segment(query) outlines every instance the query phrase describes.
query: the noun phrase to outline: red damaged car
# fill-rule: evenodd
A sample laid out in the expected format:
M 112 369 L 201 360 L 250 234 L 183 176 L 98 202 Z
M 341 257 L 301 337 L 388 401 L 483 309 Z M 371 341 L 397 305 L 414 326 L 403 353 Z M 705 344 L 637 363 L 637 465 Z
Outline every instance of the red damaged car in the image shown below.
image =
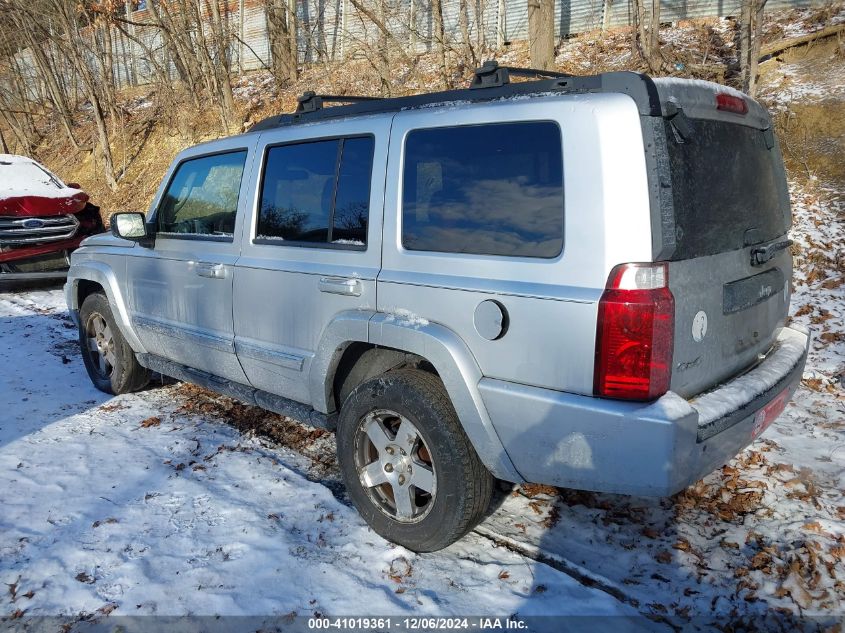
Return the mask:
M 63 276 L 69 265 L 70 252 L 86 237 L 104 230 L 98 207 L 89 203 L 89 196 L 74 183 L 66 184 L 44 167 L 32 159 L 23 156 L 0 154 L 0 280 L 15 279 L 31 279 Z

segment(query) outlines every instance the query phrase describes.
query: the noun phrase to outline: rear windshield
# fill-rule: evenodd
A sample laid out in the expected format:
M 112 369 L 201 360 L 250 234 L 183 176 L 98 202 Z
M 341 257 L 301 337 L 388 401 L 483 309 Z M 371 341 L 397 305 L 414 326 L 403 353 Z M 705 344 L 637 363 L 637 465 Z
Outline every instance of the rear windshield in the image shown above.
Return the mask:
M 766 136 L 760 129 L 717 121 L 694 119 L 689 121 L 695 132 L 683 143 L 679 143 L 667 120 L 666 131 L 674 207 L 675 230 L 677 247 L 672 259 L 686 259 L 740 249 L 777 238 L 787 231 L 789 219 L 788 192 L 780 154 L 777 148 L 767 149 Z

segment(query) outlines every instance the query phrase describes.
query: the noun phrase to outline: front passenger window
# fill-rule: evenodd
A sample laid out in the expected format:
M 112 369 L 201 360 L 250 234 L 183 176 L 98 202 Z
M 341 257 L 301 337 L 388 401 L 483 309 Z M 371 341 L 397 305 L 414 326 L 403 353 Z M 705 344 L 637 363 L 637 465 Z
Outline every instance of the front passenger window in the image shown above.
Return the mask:
M 159 208 L 158 219 L 158 232 L 189 236 L 212 236 L 233 237 L 240 188 L 247 151 L 238 151 L 187 160 L 179 165 L 165 193 Z

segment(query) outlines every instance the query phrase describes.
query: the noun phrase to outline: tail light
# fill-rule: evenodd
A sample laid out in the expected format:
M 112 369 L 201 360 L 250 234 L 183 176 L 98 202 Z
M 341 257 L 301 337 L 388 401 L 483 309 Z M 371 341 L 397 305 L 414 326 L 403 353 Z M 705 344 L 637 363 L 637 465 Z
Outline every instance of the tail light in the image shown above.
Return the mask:
M 728 111 L 736 114 L 745 115 L 748 111 L 748 106 L 746 100 L 741 97 L 736 96 L 726 93 L 717 93 L 716 98 L 716 106 L 717 110 Z
M 654 399 L 668 392 L 672 367 L 674 328 L 674 299 L 668 287 L 668 269 L 665 263 L 649 264 L 621 264 L 612 270 L 599 303 L 594 378 L 594 394 L 603 397 L 644 401 Z

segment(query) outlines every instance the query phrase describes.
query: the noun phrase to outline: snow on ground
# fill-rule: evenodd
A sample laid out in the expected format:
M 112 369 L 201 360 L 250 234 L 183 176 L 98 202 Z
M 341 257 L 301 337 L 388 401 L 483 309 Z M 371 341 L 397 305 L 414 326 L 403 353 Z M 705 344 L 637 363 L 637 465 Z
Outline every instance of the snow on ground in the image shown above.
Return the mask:
M 632 613 L 632 607 L 652 616 L 731 619 L 817 615 L 813 623 L 825 626 L 845 612 L 845 399 L 842 394 L 845 313 L 841 272 L 842 200 L 827 189 L 810 193 L 794 182 L 792 189 L 798 249 L 793 318 L 816 331 L 803 385 L 782 417 L 760 439 L 730 464 L 672 499 L 652 499 L 588 493 L 528 485 L 500 491 L 491 516 L 469 537 L 440 554 L 416 555 L 376 537 L 345 502 L 334 460 L 333 436 L 183 384 L 158 386 L 132 396 L 107 398 L 90 385 L 77 353 L 74 330 L 59 290 L 0 293 L 0 350 L 8 368 L 0 379 L 0 581 L 11 588 L 0 602 L 0 615 L 60 614 L 72 617 L 130 614 L 309 614 Z M 560 569 L 606 590 L 587 589 Z
M 632 613 L 632 607 L 652 616 L 696 616 L 696 624 L 742 620 L 754 628 L 764 628 L 763 616 L 783 618 L 816 614 L 801 625 L 822 630 L 845 614 L 845 292 L 843 288 L 845 186 L 812 179 L 792 182 L 796 270 L 792 317 L 815 332 L 803 383 L 790 406 L 760 439 L 724 468 L 669 500 L 595 494 L 528 485 L 500 490 L 492 515 L 469 538 L 438 554 L 415 555 L 374 536 L 345 501 L 335 463 L 333 436 L 183 384 L 158 386 L 140 394 L 109 399 L 89 385 L 59 290 L 0 293 L 0 352 L 5 362 L 0 387 L 0 577 L 9 590 L 0 599 L 0 615 L 63 614 L 72 617 L 130 614 L 311 614 Z M 762 100 L 775 109 L 822 99 L 843 99 L 840 62 L 820 67 L 797 56 L 777 65 L 779 74 L 762 85 Z M 562 45 L 559 61 L 596 68 L 629 64 L 629 45 L 623 33 L 603 43 L 582 37 Z M 689 59 L 703 63 L 732 56 L 730 24 L 722 19 Z M 237 98 L 251 102 L 268 95 L 269 75 L 257 73 L 238 85 Z M 660 33 L 670 47 L 687 46 L 697 27 L 690 25 Z M 785 30 L 790 37 L 814 30 L 811 12 L 798 11 Z M 526 53 L 517 45 L 499 60 L 518 63 Z
M 729 616 L 760 624 L 757 618 L 772 614 L 819 617 L 810 623 L 822 629 L 845 616 L 845 396 L 842 388 L 845 375 L 845 279 L 842 275 L 845 206 L 842 193 L 825 189 L 810 194 L 795 182 L 792 187 L 795 224 L 791 235 L 798 245 L 792 310 L 794 320 L 815 330 L 802 386 L 782 416 L 755 443 L 724 468 L 671 499 L 651 499 L 560 490 L 544 486 L 520 486 L 504 502 L 499 511 L 481 527 L 485 533 L 536 548 L 549 557 L 568 562 L 603 578 L 603 584 L 617 589 L 646 613 L 691 616 L 712 615 L 715 621 Z
M 158 386 L 136 395 L 109 398 L 91 386 L 76 349 L 75 333 L 59 290 L 0 293 L 0 353 L 5 362 L 0 384 L 0 584 L 9 590 L 0 597 L 0 616 L 23 616 L 62 615 L 72 618 L 151 614 L 281 615 L 496 614 L 570 614 L 631 615 L 637 612 L 600 590 L 584 587 L 571 577 L 474 534 L 440 554 L 416 555 L 371 533 L 329 477 L 323 482 L 308 473 L 312 460 L 287 448 L 240 432 L 216 415 L 204 414 L 200 395 L 181 385 Z

